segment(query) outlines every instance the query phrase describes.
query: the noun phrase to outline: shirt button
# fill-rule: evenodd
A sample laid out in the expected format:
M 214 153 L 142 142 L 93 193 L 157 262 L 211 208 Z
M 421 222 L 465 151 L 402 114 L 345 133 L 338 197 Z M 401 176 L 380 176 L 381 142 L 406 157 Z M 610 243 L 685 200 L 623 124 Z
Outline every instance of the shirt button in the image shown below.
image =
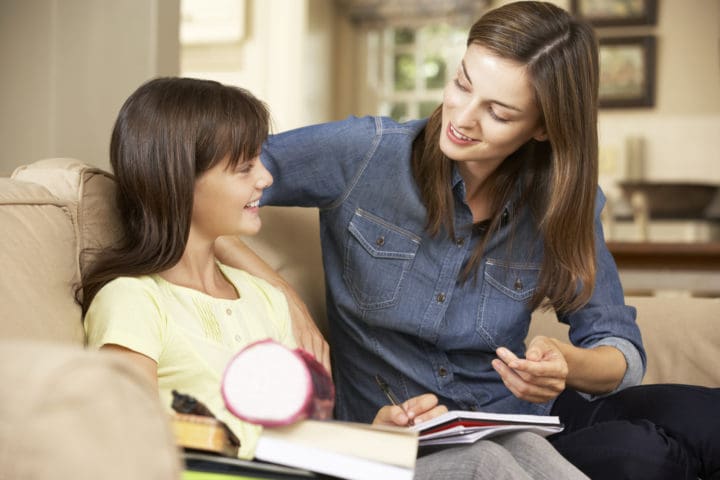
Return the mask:
M 436 297 L 437 302 L 440 303 L 444 303 L 444 302 L 446 299 L 446 295 L 443 293 L 439 293 Z
M 228 316 L 232 315 L 232 310 L 229 308 L 226 309 L 226 313 Z
M 237 334 L 234 337 L 235 341 L 239 343 L 240 341 L 241 343 L 242 339 L 241 335 Z
M 447 369 L 444 367 L 440 367 L 438 370 L 438 375 L 439 373 L 440 377 L 446 377 L 448 373 Z
M 457 246 L 463 246 L 464 244 L 465 239 L 462 237 L 457 239 L 456 240 L 455 242 Z
M 375 243 L 376 243 L 377 246 L 383 246 L 385 242 L 385 240 L 383 236 L 381 236 L 377 238 Z
M 517 291 L 521 291 L 523 289 L 523 285 L 522 280 L 518 278 L 518 280 L 517 278 L 514 285 L 514 289 Z

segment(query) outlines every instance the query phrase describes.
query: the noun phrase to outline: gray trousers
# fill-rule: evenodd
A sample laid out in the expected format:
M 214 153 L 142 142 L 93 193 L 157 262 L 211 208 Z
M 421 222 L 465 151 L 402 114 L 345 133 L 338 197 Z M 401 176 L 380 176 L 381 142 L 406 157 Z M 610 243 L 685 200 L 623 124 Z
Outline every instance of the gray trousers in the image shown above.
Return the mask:
M 490 439 L 478 441 L 472 444 L 453 447 L 435 452 L 419 458 L 416 463 L 415 480 L 545 480 L 588 479 L 583 473 L 562 457 L 546 439 L 536 434 L 527 432 L 514 432 Z

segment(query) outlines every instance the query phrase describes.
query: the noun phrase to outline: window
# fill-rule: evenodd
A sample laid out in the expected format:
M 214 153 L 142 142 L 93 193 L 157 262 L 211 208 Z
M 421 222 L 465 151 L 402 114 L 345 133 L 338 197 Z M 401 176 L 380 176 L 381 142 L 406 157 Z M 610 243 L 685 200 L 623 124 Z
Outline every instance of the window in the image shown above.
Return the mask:
M 377 111 L 379 115 L 389 116 L 399 121 L 427 117 L 441 102 L 443 89 L 463 55 L 469 25 L 453 25 L 446 23 L 433 22 L 433 24 L 416 27 L 406 26 L 389 27 L 368 32 L 368 83 L 377 101 Z

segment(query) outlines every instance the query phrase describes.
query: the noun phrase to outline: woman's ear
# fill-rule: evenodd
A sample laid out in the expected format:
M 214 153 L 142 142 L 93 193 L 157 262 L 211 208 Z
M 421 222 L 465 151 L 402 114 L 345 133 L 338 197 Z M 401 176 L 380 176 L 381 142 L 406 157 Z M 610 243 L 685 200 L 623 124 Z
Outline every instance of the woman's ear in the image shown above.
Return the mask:
M 536 131 L 532 138 L 535 140 L 540 142 L 548 140 L 548 136 L 546 131 L 544 127 L 539 127 Z

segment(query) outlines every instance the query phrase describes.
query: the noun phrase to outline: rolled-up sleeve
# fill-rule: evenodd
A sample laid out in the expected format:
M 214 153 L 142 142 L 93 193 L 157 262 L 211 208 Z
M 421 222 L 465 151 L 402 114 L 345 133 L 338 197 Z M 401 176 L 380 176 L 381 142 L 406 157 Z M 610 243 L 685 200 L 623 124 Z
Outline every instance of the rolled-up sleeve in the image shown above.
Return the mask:
M 578 311 L 561 317 L 561 321 L 570 325 L 570 340 L 574 345 L 585 348 L 591 348 L 603 345 L 611 346 L 618 349 L 625 357 L 627 368 L 622 380 L 614 392 L 640 383 L 645 373 L 646 365 L 646 354 L 643 346 L 641 333 L 636 321 L 636 309 L 625 304 L 623 291 L 615 262 L 605 243 L 600 215 L 605 199 L 601 191 L 598 191 L 595 221 L 596 254 L 597 262 L 596 281 L 592 296 L 588 304 Z

